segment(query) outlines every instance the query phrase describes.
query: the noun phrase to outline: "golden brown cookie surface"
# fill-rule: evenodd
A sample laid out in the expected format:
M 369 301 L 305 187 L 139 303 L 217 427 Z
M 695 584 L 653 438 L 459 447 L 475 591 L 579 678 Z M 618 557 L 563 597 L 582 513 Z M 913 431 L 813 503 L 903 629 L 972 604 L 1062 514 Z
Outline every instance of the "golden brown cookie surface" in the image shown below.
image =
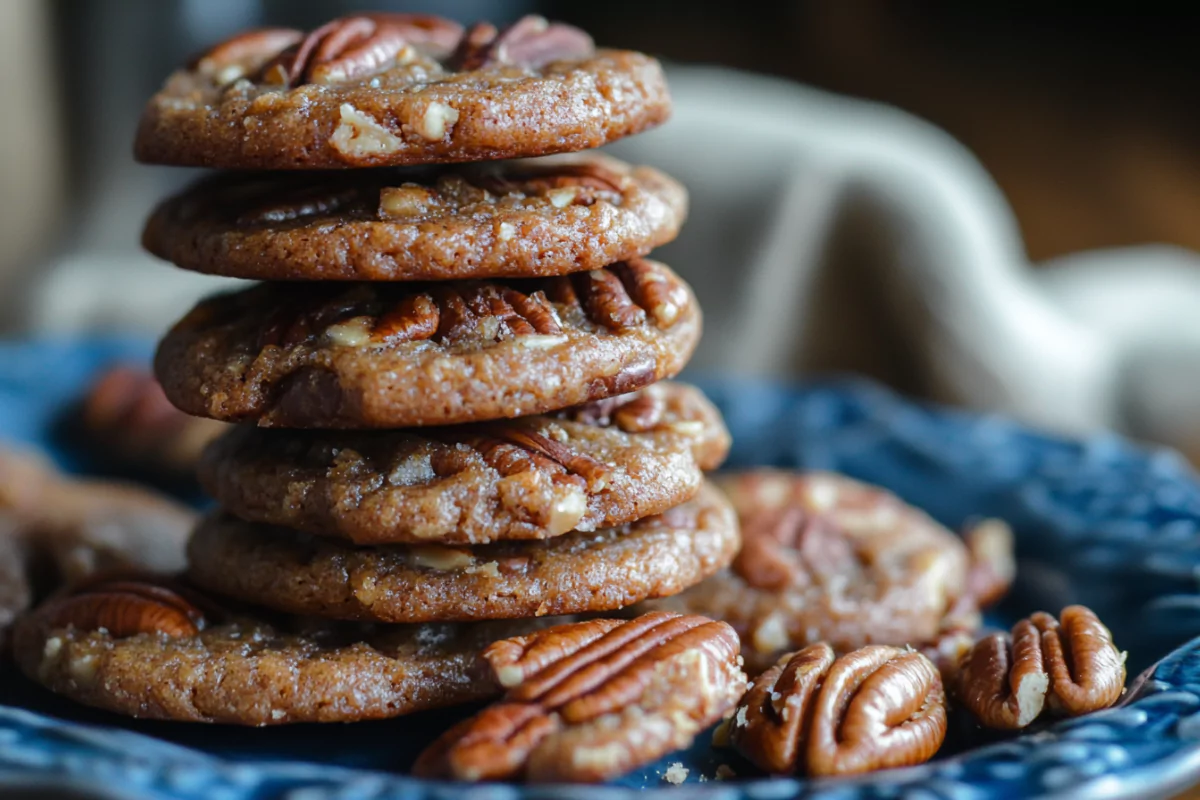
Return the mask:
M 588 36 L 578 29 L 529 16 L 500 32 L 486 23 L 464 32 L 457 23 L 437 17 L 409 14 L 361 14 L 334 20 L 311 32 L 287 29 L 249 31 L 217 45 L 171 77 L 146 106 L 137 132 L 135 155 L 148 163 L 224 168 L 295 169 L 357 167 L 500 159 L 589 149 L 662 123 L 670 114 L 670 100 L 660 64 L 641 53 L 596 49 Z
M 581 154 L 526 161 L 508 161 L 432 170 L 379 170 L 292 174 L 223 174 L 203 181 L 161 205 L 149 221 L 143 239 L 146 249 L 180 266 L 205 273 L 260 280 L 436 280 L 557 275 L 594 269 L 642 255 L 674 238 L 686 214 L 686 193 L 681 185 L 650 167 L 635 167 L 599 154 Z
M 464 625 L 369 626 L 303 621 L 282 617 L 270 620 L 240 612 L 228 614 L 208 598 L 186 590 L 176 581 L 148 577 L 95 582 L 75 592 L 52 598 L 17 624 L 13 651 L 24 674 L 51 690 L 84 704 L 140 718 L 259 726 L 303 722 L 342 722 L 387 718 L 421 710 L 484 699 L 499 692 L 499 686 L 480 662 L 480 652 L 494 640 L 527 632 L 544 624 L 538 620 Z

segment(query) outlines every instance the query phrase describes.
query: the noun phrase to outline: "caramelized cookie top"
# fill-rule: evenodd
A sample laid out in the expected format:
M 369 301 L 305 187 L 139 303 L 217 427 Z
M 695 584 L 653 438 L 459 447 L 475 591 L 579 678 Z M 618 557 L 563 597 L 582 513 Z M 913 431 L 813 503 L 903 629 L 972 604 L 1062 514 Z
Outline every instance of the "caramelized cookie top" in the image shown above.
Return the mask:
M 595 153 L 430 169 L 402 169 L 304 174 L 222 174 L 202 181 L 161 205 L 149 221 L 142 241 L 150 251 L 185 268 L 205 273 L 260 280 L 444 280 L 470 278 L 550 276 L 589 270 L 642 255 L 674 238 L 686 214 L 686 192 L 678 183 L 650 167 L 636 167 Z
M 278 28 L 251 30 L 210 48 L 170 78 L 144 111 L 135 146 L 136 156 L 146 162 L 231 168 L 302 169 L 483 160 L 589 149 L 663 122 L 671 105 L 661 71 L 656 61 L 638 53 L 597 50 L 588 34 L 576 28 L 529 15 L 502 29 L 482 22 L 464 31 L 456 22 L 429 15 L 380 13 L 343 16 L 312 31 Z

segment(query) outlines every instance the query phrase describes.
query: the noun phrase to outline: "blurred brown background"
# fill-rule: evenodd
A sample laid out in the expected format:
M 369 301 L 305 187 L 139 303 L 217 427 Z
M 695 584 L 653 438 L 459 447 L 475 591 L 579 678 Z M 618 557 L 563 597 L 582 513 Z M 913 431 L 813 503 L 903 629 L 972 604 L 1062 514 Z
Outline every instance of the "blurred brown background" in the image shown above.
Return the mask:
M 584 25 L 603 43 L 642 49 L 676 60 L 719 64 L 785 76 L 820 87 L 900 106 L 939 125 L 970 147 L 996 179 L 1014 208 L 1033 261 L 1086 249 L 1153 241 L 1200 248 L 1200 155 L 1191 143 L 1197 127 L 1198 12 L 1163 2 L 954 2 L 950 0 L 805 0 L 749 3 L 618 0 L 594 4 L 501 0 L 402 2 L 381 0 L 371 6 L 437 11 L 463 19 L 509 19 L 532 9 Z M 360 7 L 361 3 L 264 0 L 6 0 L 0 4 L 0 109 L 0 185 L 5 213 L 0 219 L 0 281 L 2 286 L 83 236 L 106 248 L 135 235 L 143 206 L 138 184 L 179 179 L 142 173 L 127 159 L 129 137 L 139 105 L 184 53 L 244 25 L 264 22 L 305 25 Z M 98 218 L 91 209 L 108 205 Z

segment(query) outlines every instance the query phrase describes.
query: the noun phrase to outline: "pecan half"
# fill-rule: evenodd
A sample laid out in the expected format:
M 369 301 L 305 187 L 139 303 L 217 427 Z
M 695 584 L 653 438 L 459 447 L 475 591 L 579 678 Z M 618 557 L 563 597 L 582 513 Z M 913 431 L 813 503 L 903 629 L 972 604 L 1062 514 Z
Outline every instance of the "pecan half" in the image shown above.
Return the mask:
M 854 774 L 921 763 L 930 759 L 942 745 L 947 727 L 945 698 L 939 671 L 924 655 L 904 649 L 878 645 L 867 646 L 836 659 L 830 645 L 821 642 L 788 655 L 754 681 L 727 727 L 728 743 L 767 772 L 786 774 L 800 771 L 815 776 Z
M 491 436 L 543 457 L 562 466 L 569 473 L 580 476 L 586 482 L 588 490 L 592 492 L 602 491 L 608 483 L 612 471 L 609 466 L 589 456 L 576 452 L 566 445 L 531 430 L 524 430 L 514 427 L 515 423 L 486 425 L 481 428 Z
M 659 328 L 669 328 L 674 324 L 688 303 L 687 294 L 682 285 L 661 271 L 656 269 L 646 259 L 634 259 L 612 265 L 609 269 L 618 277 L 636 303 L 648 312 Z
M 500 683 L 510 689 L 503 700 L 448 731 L 422 754 L 413 768 L 416 775 L 475 781 L 523 777 L 531 781 L 601 781 L 683 746 L 735 703 L 746 683 L 737 663 L 738 639 L 730 626 L 704 618 L 657 612 L 630 621 L 596 620 L 560 626 L 493 644 L 483 653 Z
M 620 202 L 623 189 L 632 181 L 598 162 L 575 164 L 554 164 L 531 166 L 516 173 L 508 172 L 501 174 L 489 171 L 482 172 L 473 180 L 479 187 L 495 195 L 518 195 L 540 197 L 559 207 L 574 205 L 591 206 L 601 198 L 615 204 Z
M 535 15 L 528 15 L 501 31 L 488 22 L 477 23 L 467 30 L 447 65 L 452 69 L 463 71 L 480 69 L 497 65 L 515 65 L 533 68 L 538 68 L 559 60 L 588 58 L 595 53 L 595 46 L 590 36 L 576 27 L 559 23 L 549 23 L 545 18 Z
M 176 638 L 194 636 L 207 625 L 205 614 L 197 604 L 183 595 L 187 592 L 169 579 L 135 573 L 128 576 L 110 575 L 97 577 L 75 586 L 67 595 L 49 601 L 40 613 L 46 625 L 52 628 L 70 627 L 86 631 L 104 631 L 117 639 L 143 634 L 160 634 Z
M 611 330 L 620 331 L 637 327 L 645 323 L 646 311 L 633 300 L 618 275 L 610 269 L 601 269 L 571 276 L 577 291 L 583 298 L 583 304 L 589 318 Z
M 1026 727 L 1041 715 L 1047 706 L 1056 713 L 1075 716 L 1111 706 L 1122 694 L 1125 678 L 1124 655 L 1116 650 L 1109 631 L 1088 608 L 1070 605 L 1062 611 L 1062 626 L 1049 614 L 1039 612 L 1016 623 L 1009 635 L 993 634 L 978 641 L 961 659 L 957 680 L 957 695 L 963 704 L 986 727 L 1011 730 Z
M 859 559 L 850 541 L 837 525 L 795 504 L 765 509 L 743 518 L 743 528 L 752 530 L 752 535 L 745 535 L 742 548 L 732 565 L 733 570 L 755 588 L 772 591 L 802 586 L 811 582 L 814 576 L 852 574 L 860 568 Z
M 364 78 L 395 65 L 408 63 L 418 55 L 413 46 L 422 46 L 436 57 L 449 51 L 461 34 L 461 28 L 452 21 L 431 15 L 378 13 L 350 16 L 336 19 L 312 31 L 262 66 L 254 76 L 255 81 L 289 87 L 310 83 L 329 84 Z
M 247 31 L 216 45 L 189 63 L 189 68 L 221 85 L 228 84 L 256 70 L 264 63 L 284 50 L 300 42 L 304 37 L 303 31 L 287 28 L 265 28 Z

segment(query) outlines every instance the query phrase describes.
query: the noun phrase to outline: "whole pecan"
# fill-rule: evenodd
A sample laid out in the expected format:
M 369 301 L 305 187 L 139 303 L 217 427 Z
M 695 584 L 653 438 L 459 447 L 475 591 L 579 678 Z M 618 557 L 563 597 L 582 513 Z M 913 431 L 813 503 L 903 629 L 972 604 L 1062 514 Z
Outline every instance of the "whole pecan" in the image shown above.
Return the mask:
M 422 46 L 432 57 L 440 57 L 448 53 L 461 36 L 461 27 L 449 20 L 431 15 L 378 13 L 349 16 L 334 20 L 312 31 L 265 63 L 253 77 L 257 81 L 289 87 L 310 83 L 331 84 L 368 77 L 393 65 L 407 63 L 417 56 L 414 46 Z
M 920 652 L 873 644 L 836 659 L 829 644 L 818 643 L 786 656 L 755 680 L 724 730 L 728 743 L 760 768 L 773 773 L 803 772 L 812 776 L 845 775 L 923 763 L 936 753 L 944 739 L 947 727 L 945 697 L 938 669 Z
M 587 58 L 595 53 L 595 46 L 590 36 L 576 27 L 559 23 L 549 23 L 545 18 L 535 15 L 527 15 L 501 31 L 488 22 L 477 23 L 466 31 L 447 66 L 460 71 L 474 70 L 496 65 L 514 65 L 537 68 L 559 60 Z
M 1125 676 L 1124 655 L 1116 650 L 1110 633 L 1093 612 L 1082 606 L 1069 606 L 1061 612 L 1062 625 L 1049 614 L 1038 612 L 1016 623 L 1009 634 L 993 634 L 978 641 L 962 658 L 958 671 L 956 693 L 961 702 L 984 726 L 1008 730 L 1024 728 L 1040 716 L 1047 705 L 1053 712 L 1069 716 L 1076 716 L 1109 707 L 1119 699 L 1124 687 Z
M 657 612 L 630 621 L 596 620 L 554 627 L 530 635 L 496 642 L 483 653 L 500 683 L 510 690 L 501 701 L 448 731 L 424 752 L 413 767 L 416 775 L 475 781 L 523 777 L 531 781 L 601 781 L 687 745 L 697 733 L 733 706 L 745 687 L 745 677 L 737 664 L 738 639 L 730 626 L 704 618 Z
M 206 616 L 195 601 L 199 598 L 168 578 L 137 573 L 124 575 L 110 573 L 78 584 L 66 594 L 48 601 L 39 613 L 48 628 L 70 627 L 85 631 L 104 631 L 118 639 L 143 634 L 160 634 L 172 637 L 186 637 L 195 635 L 206 626 Z

